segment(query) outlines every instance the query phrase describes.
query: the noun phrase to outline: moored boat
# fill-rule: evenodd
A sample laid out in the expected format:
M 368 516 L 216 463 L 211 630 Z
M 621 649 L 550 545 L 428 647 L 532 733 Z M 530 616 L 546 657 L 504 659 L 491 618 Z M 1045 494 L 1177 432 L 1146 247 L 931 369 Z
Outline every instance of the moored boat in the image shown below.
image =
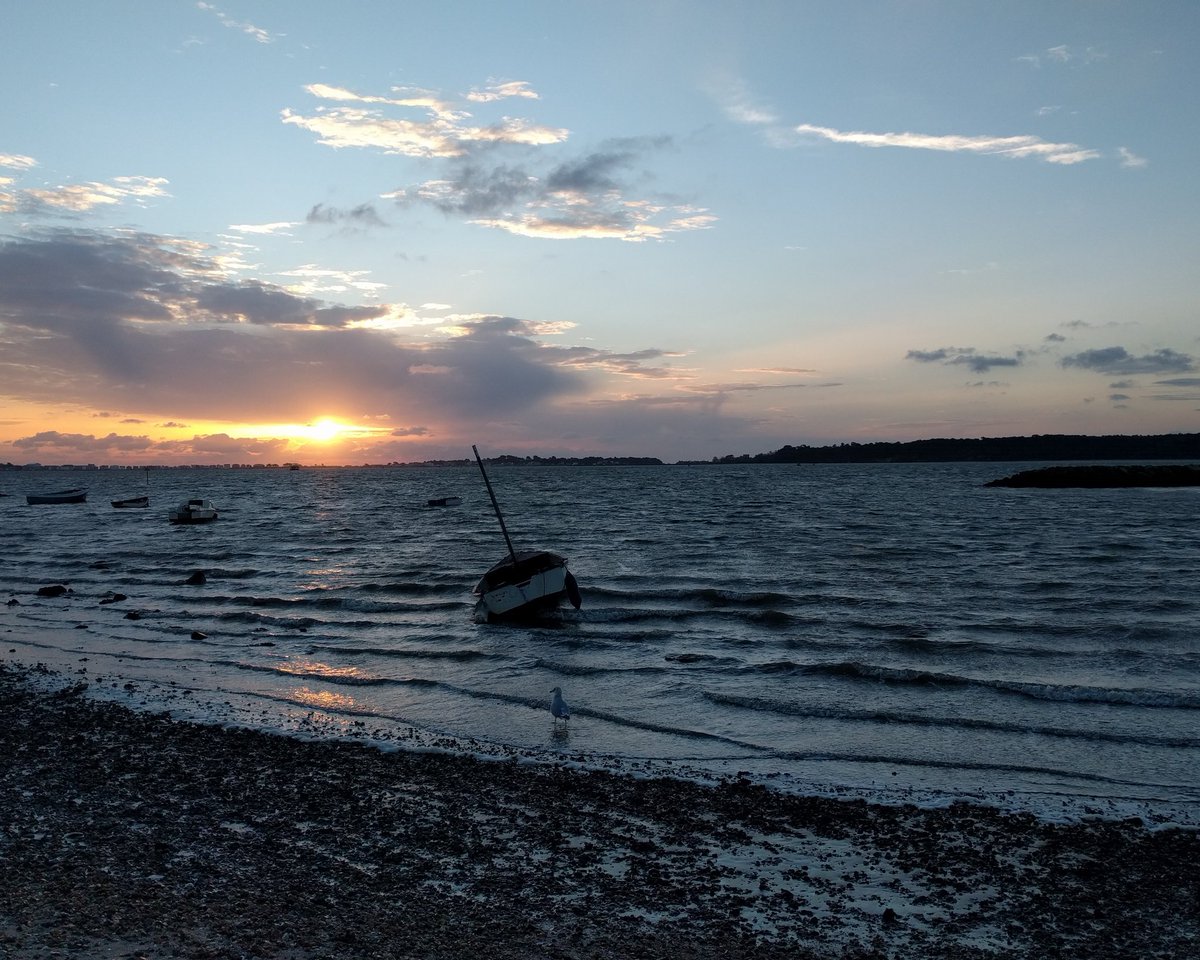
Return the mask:
M 557 608 L 566 597 L 577 610 L 582 604 L 577 581 L 567 568 L 567 558 L 548 551 L 515 551 L 492 487 L 476 446 L 473 450 L 509 551 L 508 555 L 488 569 L 474 587 L 473 594 L 478 597 L 476 611 L 488 620 L 512 619 L 530 616 Z
M 461 505 L 463 498 L 456 496 L 444 496 L 446 497 L 431 498 L 426 501 L 426 505 L 430 507 L 448 507 Z
M 149 506 L 149 495 L 141 495 L 122 499 L 112 500 L 111 505 L 115 508 L 145 508 Z
M 28 494 L 26 498 L 28 505 L 53 504 L 82 503 L 86 501 L 87 490 L 80 488 L 72 489 L 42 494 Z
M 480 579 L 473 590 L 489 619 L 530 615 L 556 609 L 566 597 L 576 608 L 580 607 L 578 588 L 574 577 L 567 568 L 567 559 L 550 551 L 521 551 L 504 558 L 491 567 Z
M 169 511 L 169 521 L 174 524 L 195 524 L 213 521 L 218 518 L 218 512 L 212 502 L 204 499 L 188 499 Z

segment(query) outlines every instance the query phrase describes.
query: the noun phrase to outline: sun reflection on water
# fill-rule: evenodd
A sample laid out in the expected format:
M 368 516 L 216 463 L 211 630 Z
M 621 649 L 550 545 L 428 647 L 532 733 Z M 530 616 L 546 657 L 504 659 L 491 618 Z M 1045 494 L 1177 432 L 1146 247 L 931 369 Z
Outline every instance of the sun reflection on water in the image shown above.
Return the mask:
M 298 659 L 279 664 L 277 668 L 280 672 L 298 676 L 335 679 L 348 679 L 365 681 L 374 679 L 373 675 L 365 672 L 358 667 L 350 665 L 335 665 L 319 661 L 307 659 Z
M 349 710 L 357 708 L 358 704 L 355 698 L 347 695 L 324 690 L 317 690 L 307 687 L 300 687 L 293 690 L 291 696 L 297 702 L 307 706 L 324 710 Z

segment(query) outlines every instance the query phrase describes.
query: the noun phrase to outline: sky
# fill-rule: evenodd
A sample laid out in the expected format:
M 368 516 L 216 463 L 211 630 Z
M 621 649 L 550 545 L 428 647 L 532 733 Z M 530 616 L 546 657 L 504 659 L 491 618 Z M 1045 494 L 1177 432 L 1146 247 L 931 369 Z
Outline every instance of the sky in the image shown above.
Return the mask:
M 11 0 L 0 23 L 0 462 L 57 464 L 390 463 L 487 455 L 632 456 L 703 460 L 794 445 L 1043 434 L 1149 434 L 1200 431 L 1199 4 L 1186 0 L 863 0 L 419 2 L 236 0 Z

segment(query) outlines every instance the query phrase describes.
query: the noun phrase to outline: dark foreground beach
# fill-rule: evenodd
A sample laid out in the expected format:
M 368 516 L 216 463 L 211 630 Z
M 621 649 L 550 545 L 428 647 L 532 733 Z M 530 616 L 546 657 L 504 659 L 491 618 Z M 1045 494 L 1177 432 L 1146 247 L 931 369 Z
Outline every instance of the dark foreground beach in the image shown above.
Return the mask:
M 340 958 L 963 957 L 1182 958 L 1200 956 L 1200 838 L 1194 830 L 1151 828 L 1138 821 L 1055 824 L 962 803 L 935 810 L 778 795 L 737 779 L 714 787 L 434 754 L 386 752 L 362 744 L 312 741 L 188 723 L 89 700 L 81 684 L 0 663 L 0 956 L 16 958 Z

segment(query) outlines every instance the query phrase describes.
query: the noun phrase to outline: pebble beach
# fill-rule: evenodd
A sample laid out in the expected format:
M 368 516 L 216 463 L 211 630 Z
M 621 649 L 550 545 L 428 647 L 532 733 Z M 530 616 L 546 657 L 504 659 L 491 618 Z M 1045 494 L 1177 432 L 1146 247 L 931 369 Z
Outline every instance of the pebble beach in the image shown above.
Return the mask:
M 0 955 L 16 958 L 459 958 L 485 951 L 493 958 L 819 957 L 824 958 L 1005 957 L 1186 958 L 1200 951 L 1200 834 L 1187 827 L 1100 818 L 1058 822 L 957 801 L 941 808 L 783 795 L 733 776 L 713 785 L 433 752 L 387 751 L 362 743 L 307 739 L 192 722 L 89 699 L 86 680 L 48 673 L 43 666 L 0 662 Z

